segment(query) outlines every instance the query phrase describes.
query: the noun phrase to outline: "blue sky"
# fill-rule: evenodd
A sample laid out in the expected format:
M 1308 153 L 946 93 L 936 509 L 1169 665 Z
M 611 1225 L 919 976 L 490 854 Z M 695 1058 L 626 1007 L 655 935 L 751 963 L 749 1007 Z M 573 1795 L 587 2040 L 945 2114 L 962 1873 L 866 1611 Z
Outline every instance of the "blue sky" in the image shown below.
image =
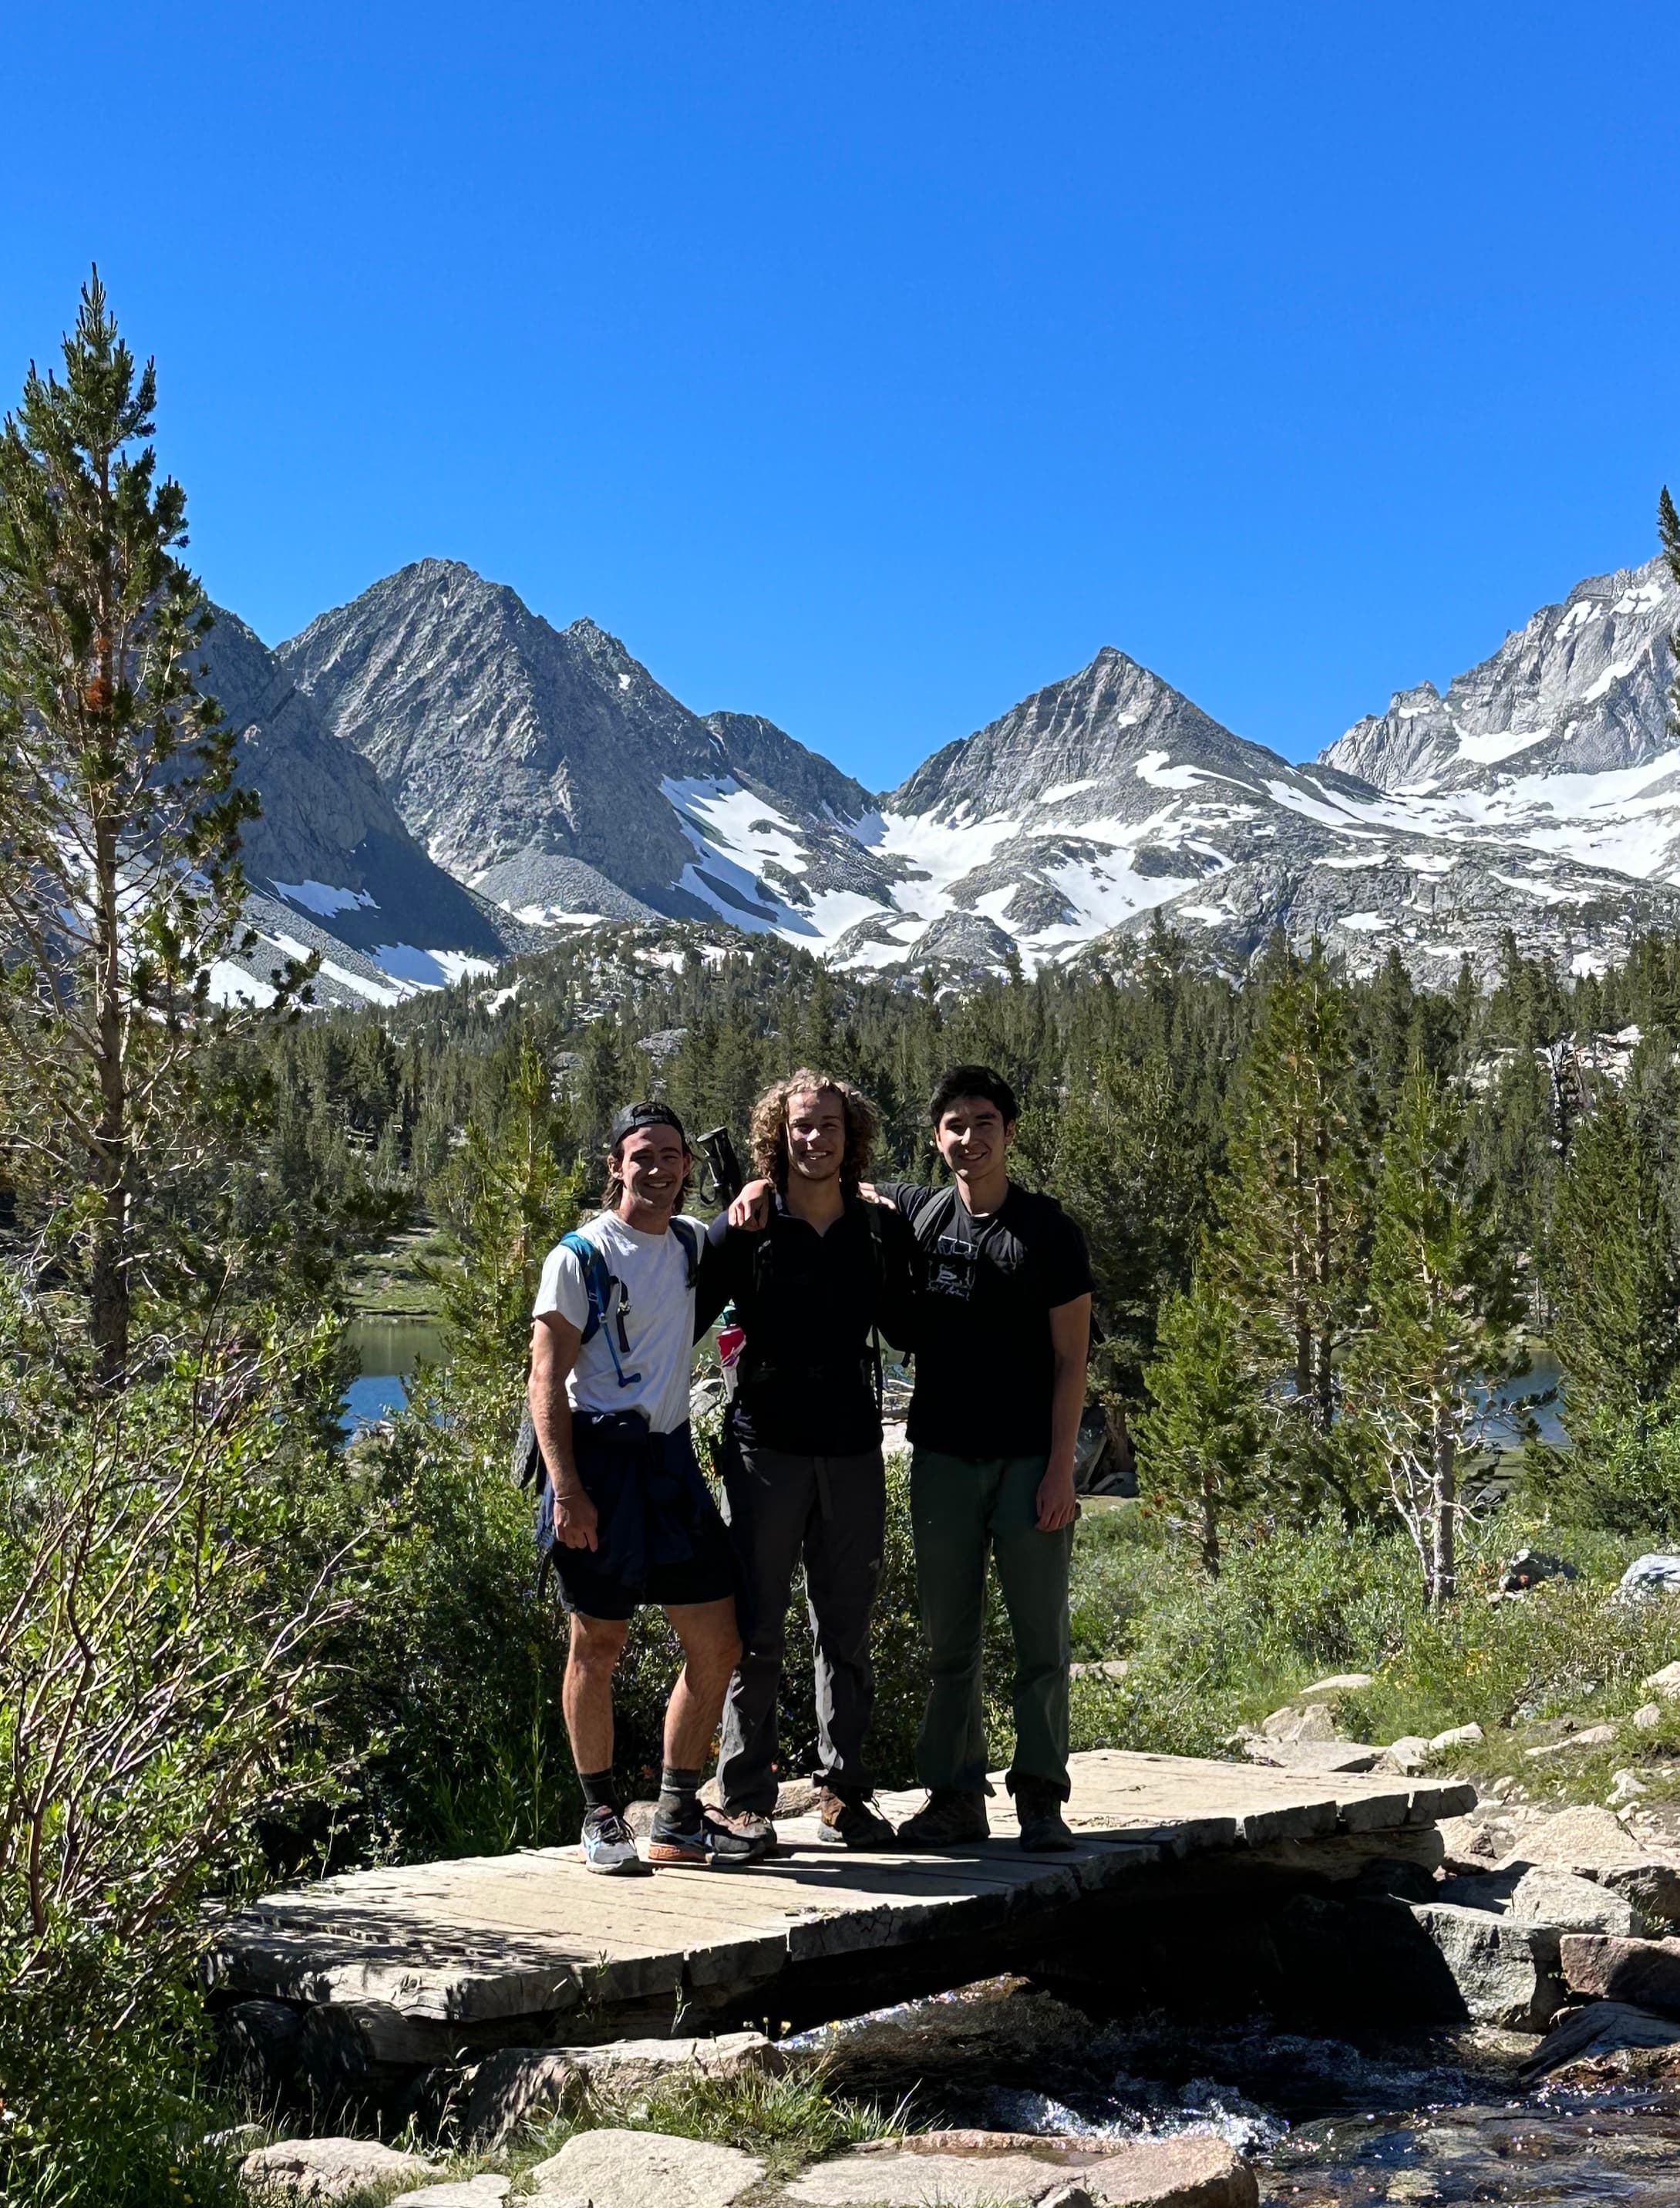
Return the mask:
M 763 711 L 875 786 L 1114 643 L 1242 733 L 1301 757 L 1418 679 L 1446 680 L 1582 575 L 1650 557 L 1658 484 L 1680 476 L 1680 183 L 1673 135 L 1680 15 L 1671 5 L 1515 6 L 933 4 L 513 6 L 98 6 L 59 0 L 8 48 L 33 93 L 9 100 L 0 159 L 0 396 L 51 350 L 96 256 L 128 334 L 160 364 L 162 455 L 189 491 L 195 557 L 213 593 L 274 641 L 395 567 L 429 553 L 465 559 L 558 623 L 591 614 L 688 704 Z

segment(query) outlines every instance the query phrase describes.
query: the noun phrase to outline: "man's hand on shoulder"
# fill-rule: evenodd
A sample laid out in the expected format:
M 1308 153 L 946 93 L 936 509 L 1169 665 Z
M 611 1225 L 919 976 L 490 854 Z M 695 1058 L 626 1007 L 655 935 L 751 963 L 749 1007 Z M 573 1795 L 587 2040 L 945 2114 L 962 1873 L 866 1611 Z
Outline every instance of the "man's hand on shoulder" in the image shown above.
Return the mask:
M 774 1191 L 774 1183 L 765 1177 L 747 1183 L 729 1206 L 727 1215 L 729 1227 L 759 1232 L 768 1225 L 771 1214 L 771 1202 Z
M 858 1193 L 863 1200 L 891 1212 L 902 1219 L 905 1215 L 894 1191 L 897 1183 L 885 1187 L 873 1182 L 862 1181 L 858 1184 Z

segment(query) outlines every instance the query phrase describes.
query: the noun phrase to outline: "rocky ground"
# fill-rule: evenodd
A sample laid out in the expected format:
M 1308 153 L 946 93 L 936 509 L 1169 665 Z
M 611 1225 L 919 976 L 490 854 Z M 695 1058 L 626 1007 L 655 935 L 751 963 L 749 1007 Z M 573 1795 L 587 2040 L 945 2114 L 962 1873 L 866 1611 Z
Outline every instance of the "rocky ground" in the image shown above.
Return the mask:
M 1204 1983 L 1144 2014 L 1124 1995 L 1104 2008 L 1100 1983 L 1059 1995 L 1023 1981 L 999 1981 L 776 2043 L 759 2032 L 497 2052 L 466 2073 L 439 2131 L 450 2152 L 342 2137 L 249 2142 L 242 2176 L 254 2199 L 456 2208 L 526 2199 L 573 2208 L 988 2208 L 1011 2202 L 1059 2208 L 1217 2208 L 1273 2199 L 1299 2202 L 1623 2199 L 1655 2205 L 1680 2199 L 1680 1807 L 1655 1797 L 1631 1767 L 1617 1773 L 1608 1799 L 1555 1806 L 1532 1797 L 1571 1763 L 1595 1771 L 1593 1725 L 1564 1719 L 1532 1727 L 1515 1752 L 1533 1781 L 1506 1773 L 1466 1815 L 1443 1823 L 1430 1859 L 1370 1863 L 1321 1895 L 1302 1893 L 1185 1954 Z M 1293 1769 L 1439 1771 L 1475 1762 L 1485 1744 L 1476 1725 L 1375 1744 L 1338 1737 L 1372 1680 L 1350 1672 L 1315 1681 L 1233 1745 L 1254 1761 Z M 1680 1701 L 1680 1664 L 1645 1678 L 1641 1713 Z M 1269 1957 L 1271 1978 L 1244 1979 L 1243 1937 Z M 1228 1944 L 1229 1980 L 1206 1974 Z

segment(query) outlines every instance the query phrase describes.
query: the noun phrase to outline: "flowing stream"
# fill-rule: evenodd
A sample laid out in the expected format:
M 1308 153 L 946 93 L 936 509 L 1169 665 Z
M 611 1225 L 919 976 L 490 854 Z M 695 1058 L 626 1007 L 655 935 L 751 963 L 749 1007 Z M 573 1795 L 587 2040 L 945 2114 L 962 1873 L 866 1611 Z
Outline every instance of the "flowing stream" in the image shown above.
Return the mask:
M 1255 2161 L 1264 2200 L 1313 2208 L 1363 2208 L 1375 2203 L 1629 2204 L 1629 2208 L 1674 2208 L 1680 2200 L 1680 2091 L 1520 2090 L 1516 2070 L 1535 2043 L 1526 2037 L 1477 2027 L 1408 2035 L 1311 2036 L 1259 2019 L 1191 2025 L 1156 2017 L 1103 2024 L 1017 1981 L 998 1980 L 801 2035 L 798 2044 L 826 2051 L 837 2087 L 890 2108 L 904 2102 L 909 2124 L 1128 2138 L 1188 2131 L 1214 2131 Z

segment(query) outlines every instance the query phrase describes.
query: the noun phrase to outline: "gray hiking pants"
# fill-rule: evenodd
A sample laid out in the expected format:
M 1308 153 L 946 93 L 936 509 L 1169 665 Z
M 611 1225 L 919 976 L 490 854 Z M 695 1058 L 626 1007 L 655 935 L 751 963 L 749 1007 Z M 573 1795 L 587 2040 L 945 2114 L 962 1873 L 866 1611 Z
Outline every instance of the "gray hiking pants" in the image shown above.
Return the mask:
M 822 1780 L 837 1787 L 867 1787 L 861 1749 L 873 1714 L 874 1688 L 869 1654 L 870 1618 L 880 1573 L 885 1535 L 885 1479 L 881 1452 L 821 1458 L 741 1445 L 731 1437 L 723 1451 L 726 1515 L 739 1569 L 742 1655 L 729 1689 L 722 1723 L 718 1777 L 723 1803 L 729 1811 L 771 1815 L 777 1796 L 777 1706 L 785 1641 L 785 1617 L 795 1569 L 802 1558 L 815 1657 L 815 1692 Z

